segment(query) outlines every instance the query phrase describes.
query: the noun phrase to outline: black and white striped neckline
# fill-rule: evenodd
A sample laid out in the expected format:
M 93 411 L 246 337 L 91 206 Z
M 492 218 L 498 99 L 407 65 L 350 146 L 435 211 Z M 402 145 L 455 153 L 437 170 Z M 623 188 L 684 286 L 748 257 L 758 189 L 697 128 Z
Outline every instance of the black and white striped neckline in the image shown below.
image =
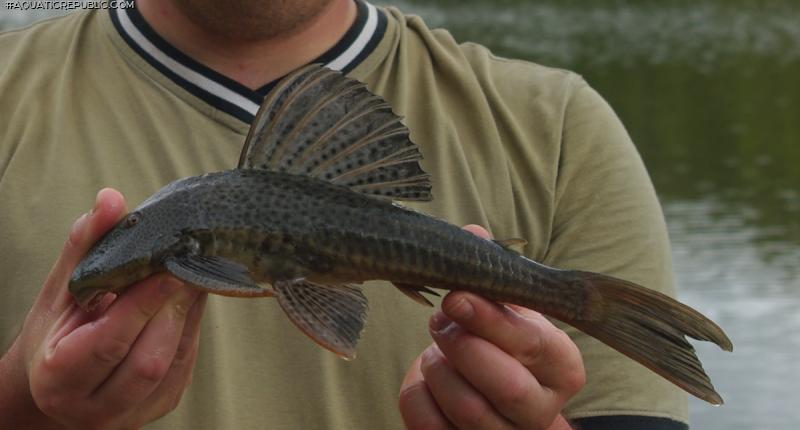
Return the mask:
M 272 82 L 256 90 L 252 90 L 237 82 L 199 63 L 180 51 L 157 34 L 135 8 L 110 9 L 110 15 L 114 26 L 121 36 L 134 51 L 162 74 L 197 97 L 216 108 L 225 112 L 249 124 L 253 119 L 263 98 L 276 83 Z M 311 63 L 323 63 L 329 68 L 347 73 L 356 67 L 375 49 L 386 31 L 387 19 L 384 13 L 373 5 L 361 0 L 355 0 L 357 5 L 357 16 L 355 22 L 338 43 Z

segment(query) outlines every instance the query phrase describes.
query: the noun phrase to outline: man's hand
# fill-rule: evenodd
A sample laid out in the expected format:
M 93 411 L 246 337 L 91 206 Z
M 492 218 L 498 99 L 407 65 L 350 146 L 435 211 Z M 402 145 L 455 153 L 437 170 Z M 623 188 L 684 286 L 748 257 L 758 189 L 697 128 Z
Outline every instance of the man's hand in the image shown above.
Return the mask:
M 408 429 L 570 429 L 569 425 L 559 414 L 565 402 L 582 388 L 585 381 L 584 367 L 578 349 L 565 333 L 557 328 L 539 313 L 517 306 L 495 304 L 470 293 L 452 292 L 442 302 L 442 312 L 436 312 L 430 319 L 430 331 L 434 341 L 415 361 L 407 373 L 400 390 L 399 407 Z M 486 239 L 490 235 L 481 227 L 468 225 L 464 228 Z
M 69 278 L 79 261 L 92 245 L 125 214 L 124 198 L 114 190 L 106 189 L 99 192 L 94 208 L 75 222 L 62 251 L 26 319 L 21 332 L 9 350 L 0 360 L 0 427 L 5 428 L 136 428 L 165 414 L 176 407 L 190 379 L 198 348 L 199 325 L 206 297 L 166 275 L 153 276 L 132 286 L 122 296 L 106 295 L 96 310 L 89 314 L 78 308 L 67 289 Z

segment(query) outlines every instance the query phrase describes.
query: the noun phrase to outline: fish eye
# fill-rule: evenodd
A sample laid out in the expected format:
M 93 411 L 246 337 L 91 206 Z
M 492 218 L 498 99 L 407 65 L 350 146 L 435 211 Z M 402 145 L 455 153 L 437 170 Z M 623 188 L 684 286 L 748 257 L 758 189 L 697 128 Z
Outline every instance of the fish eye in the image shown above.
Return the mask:
M 128 215 L 125 221 L 125 228 L 130 228 L 138 224 L 142 217 L 141 213 L 137 212 L 133 212 Z

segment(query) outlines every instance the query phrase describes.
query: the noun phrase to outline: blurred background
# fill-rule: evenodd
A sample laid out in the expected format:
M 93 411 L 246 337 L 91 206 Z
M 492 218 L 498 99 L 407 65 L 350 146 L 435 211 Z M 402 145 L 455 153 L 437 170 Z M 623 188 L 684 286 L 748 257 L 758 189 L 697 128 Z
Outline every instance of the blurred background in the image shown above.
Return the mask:
M 626 125 L 646 162 L 662 202 L 671 235 L 680 299 L 696 307 L 724 327 L 736 346 L 733 354 L 724 353 L 709 345 L 696 345 L 706 367 L 727 404 L 717 409 L 692 398 L 689 404 L 694 429 L 793 429 L 800 420 L 800 271 L 800 119 L 800 2 L 796 0 L 519 0 L 396 1 L 378 1 L 424 17 L 430 26 L 448 28 L 459 41 L 474 41 L 488 46 L 500 55 L 576 71 L 609 100 Z M 58 13 L 45 11 L 22 12 L 0 8 L 0 30 L 18 27 Z

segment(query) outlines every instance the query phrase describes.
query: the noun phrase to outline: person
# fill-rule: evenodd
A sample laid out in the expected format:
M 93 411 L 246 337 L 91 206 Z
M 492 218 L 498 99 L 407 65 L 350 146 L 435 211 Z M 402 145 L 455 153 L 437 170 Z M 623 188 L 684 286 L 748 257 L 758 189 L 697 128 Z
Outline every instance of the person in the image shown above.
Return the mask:
M 610 107 L 576 73 L 498 57 L 475 43 L 458 44 L 445 30 L 430 30 L 420 18 L 357 0 L 242 0 L 235 2 L 137 0 L 135 8 L 85 11 L 0 34 L 0 202 L 0 270 L 2 274 L 0 428 L 173 428 L 370 428 L 583 429 L 686 428 L 686 399 L 682 392 L 653 373 L 577 331 L 523 308 L 498 305 L 464 292 L 449 293 L 424 327 L 431 312 L 380 283 L 364 284 L 371 311 L 356 361 L 344 362 L 305 339 L 271 301 L 207 297 L 163 274 L 150 277 L 118 296 L 108 295 L 91 314 L 78 309 L 65 286 L 80 257 L 126 212 L 126 202 L 138 202 L 175 178 L 232 168 L 259 103 L 278 79 L 304 64 L 319 62 L 364 82 L 403 115 L 434 182 L 434 201 L 410 206 L 461 225 L 484 237 L 527 237 L 526 256 L 553 266 L 602 272 L 672 294 L 668 240 L 658 201 L 637 152 Z M 92 210 L 70 224 L 100 188 Z

